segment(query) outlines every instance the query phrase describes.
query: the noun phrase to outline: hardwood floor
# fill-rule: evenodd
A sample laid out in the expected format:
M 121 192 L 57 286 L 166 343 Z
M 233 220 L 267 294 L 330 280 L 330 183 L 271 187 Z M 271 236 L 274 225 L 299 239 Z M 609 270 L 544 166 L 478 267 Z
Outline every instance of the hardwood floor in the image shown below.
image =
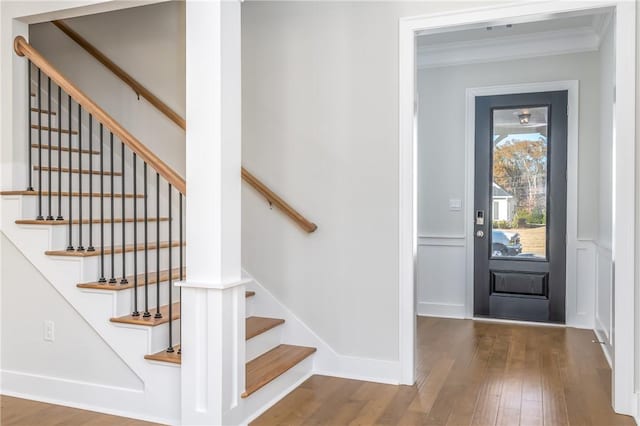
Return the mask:
M 55 425 L 66 426 L 152 426 L 156 424 L 132 419 L 102 414 L 90 411 L 82 410 L 17 398 L 10 397 L 2 395 L 0 398 L 0 425 L 5 426 L 51 426 Z
M 591 341 L 596 338 L 590 330 L 516 325 L 435 318 L 418 318 L 418 333 L 417 382 L 415 386 L 395 386 L 321 376 L 312 377 L 252 423 L 256 426 L 267 425 L 434 425 L 460 426 L 465 425 L 498 425 L 595 426 L 634 425 L 633 418 L 614 414 L 610 405 L 610 370 L 599 346 Z

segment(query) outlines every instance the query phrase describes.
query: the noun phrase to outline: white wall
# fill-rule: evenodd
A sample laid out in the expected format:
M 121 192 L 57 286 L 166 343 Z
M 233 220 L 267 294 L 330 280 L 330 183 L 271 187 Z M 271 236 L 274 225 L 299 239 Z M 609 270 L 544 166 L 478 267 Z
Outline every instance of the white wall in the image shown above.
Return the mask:
M 455 8 L 475 7 L 478 3 L 424 2 L 306 2 L 243 2 L 243 162 L 246 167 L 320 227 L 314 234 L 306 235 L 277 210 L 273 210 L 250 188 L 243 186 L 243 266 L 260 282 L 340 354 L 391 360 L 398 358 L 398 18 Z
M 151 5 L 69 19 L 65 22 L 180 115 L 185 118 L 185 2 L 171 1 Z M 172 167 L 184 176 L 185 172 L 185 132 L 143 98 L 138 99 L 133 90 L 52 24 L 42 23 L 30 26 L 30 42 L 47 59 L 126 129 L 151 149 Z
M 466 262 L 464 208 L 460 211 L 449 211 L 449 198 L 465 200 L 465 138 L 466 88 L 511 84 L 566 80 L 580 80 L 580 106 L 578 191 L 578 238 L 593 239 L 598 233 L 598 199 L 592 195 L 598 186 L 599 150 L 599 52 L 588 52 L 482 64 L 474 64 L 422 69 L 418 71 L 419 112 L 418 117 L 418 228 L 419 236 L 417 284 L 418 313 L 428 315 L 464 316 L 466 296 L 467 278 L 463 270 Z M 593 288 L 592 284 L 582 283 L 586 289 Z
M 0 242 L 3 256 L 0 270 L 2 285 L 1 289 L 2 311 L 2 375 L 10 374 L 13 378 L 34 376 L 56 380 L 84 382 L 97 386 L 105 386 L 141 390 L 143 383 L 103 340 L 11 243 L 4 235 L 0 235 Z M 47 319 L 53 321 L 55 340 L 50 342 L 44 340 L 44 323 Z
M 614 25 L 611 23 L 604 34 L 600 50 L 599 64 L 600 70 L 600 117 L 599 180 L 598 192 L 599 196 L 598 213 L 598 232 L 595 239 L 597 259 L 595 323 L 599 338 L 607 343 L 605 348 L 611 357 L 612 351 L 612 285 L 612 207 L 613 203 L 612 194 L 613 113 L 615 74 L 614 37 L 613 33 Z

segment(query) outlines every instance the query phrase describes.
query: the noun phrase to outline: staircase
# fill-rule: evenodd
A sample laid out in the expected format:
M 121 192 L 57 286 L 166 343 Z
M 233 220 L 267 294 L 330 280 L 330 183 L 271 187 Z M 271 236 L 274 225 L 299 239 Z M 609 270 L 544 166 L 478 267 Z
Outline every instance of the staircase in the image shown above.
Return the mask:
M 184 240 L 186 184 L 180 176 L 131 135 L 55 69 L 23 38 L 16 39 L 16 53 L 28 57 L 29 138 L 20 142 L 29 152 L 28 189 L 2 192 L 2 231 L 139 377 L 144 384 L 140 392 L 127 396 L 117 409 L 143 418 L 178 424 L 180 418 L 181 354 L 181 289 L 174 284 L 186 279 L 186 244 Z M 313 347 L 289 345 L 281 341 L 281 329 L 287 325 L 283 319 L 260 316 L 251 300 L 261 297 L 258 291 L 246 291 L 247 316 L 245 324 L 246 358 L 246 381 L 240 397 L 248 401 L 257 393 L 262 393 L 259 403 L 247 404 L 243 418 L 249 418 L 289 387 L 311 374 Z M 270 384 L 277 380 L 279 384 L 271 391 Z

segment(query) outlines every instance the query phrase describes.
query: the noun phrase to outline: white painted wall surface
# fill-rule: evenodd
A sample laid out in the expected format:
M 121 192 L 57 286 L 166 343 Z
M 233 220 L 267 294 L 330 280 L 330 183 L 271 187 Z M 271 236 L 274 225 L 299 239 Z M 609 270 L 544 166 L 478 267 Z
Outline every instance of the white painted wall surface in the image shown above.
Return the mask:
M 269 210 L 268 204 L 249 187 L 243 185 L 243 266 L 294 313 L 340 354 L 388 360 L 398 360 L 398 19 L 402 17 L 457 8 L 476 7 L 478 3 L 426 2 L 247 2 L 243 3 L 243 164 L 320 228 L 308 236 L 278 210 Z
M 418 226 L 419 233 L 417 292 L 418 314 L 464 317 L 467 277 L 461 269 L 465 262 L 464 211 L 449 211 L 449 198 L 465 199 L 465 92 L 467 88 L 563 80 L 580 80 L 580 107 L 578 193 L 578 238 L 594 239 L 598 232 L 598 199 L 593 190 L 598 187 L 599 149 L 599 52 L 590 52 L 499 62 L 423 69 L 419 70 L 417 78 L 419 98 L 418 129 Z
M 0 270 L 2 285 L 0 289 L 2 304 L 2 372 L 14 375 L 37 376 L 56 380 L 77 381 L 97 385 L 142 390 L 143 383 L 137 376 L 111 349 L 104 341 L 10 242 L 4 235 L 0 235 L 0 241 L 3 257 L 2 266 Z M 53 321 L 55 341 L 51 342 L 44 340 L 44 323 L 47 319 Z
M 599 196 L 598 213 L 598 232 L 595 239 L 597 258 L 595 325 L 600 339 L 606 342 L 605 348 L 611 357 L 612 351 L 612 255 L 612 187 L 613 113 L 615 76 L 614 45 L 614 25 L 610 24 L 603 36 L 599 56 L 600 78 L 600 141 L 598 173 L 599 180 L 598 191 Z
M 181 116 L 185 118 L 185 21 L 184 2 L 172 1 L 65 20 L 67 24 L 153 93 Z M 134 91 L 50 22 L 30 26 L 30 43 L 44 55 L 48 60 L 125 128 L 181 174 L 185 176 L 185 131 L 165 116 L 143 98 L 138 99 Z

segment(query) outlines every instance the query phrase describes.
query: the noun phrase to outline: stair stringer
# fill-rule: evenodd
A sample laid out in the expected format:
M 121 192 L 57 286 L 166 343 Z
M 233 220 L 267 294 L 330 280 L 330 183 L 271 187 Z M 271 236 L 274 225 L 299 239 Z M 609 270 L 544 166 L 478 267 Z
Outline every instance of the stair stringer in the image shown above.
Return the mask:
M 62 296 L 84 319 L 108 345 L 142 381 L 141 389 L 131 389 L 96 387 L 97 392 L 73 393 L 81 396 L 82 400 L 65 400 L 63 395 L 40 395 L 36 389 L 27 396 L 37 399 L 55 399 L 60 403 L 135 418 L 170 424 L 179 424 L 180 414 L 180 368 L 162 363 L 152 363 L 145 360 L 143 355 L 151 353 L 152 327 L 115 325 L 108 320 L 115 315 L 117 297 L 114 293 L 81 291 L 75 284 L 85 281 L 87 276 L 96 277 L 98 273 L 95 258 L 52 257 L 45 255 L 45 250 L 59 249 L 66 241 L 57 241 L 55 226 L 15 225 L 15 219 L 32 216 L 33 212 L 23 213 L 23 196 L 1 196 L 2 215 L 0 224 L 2 232 Z

